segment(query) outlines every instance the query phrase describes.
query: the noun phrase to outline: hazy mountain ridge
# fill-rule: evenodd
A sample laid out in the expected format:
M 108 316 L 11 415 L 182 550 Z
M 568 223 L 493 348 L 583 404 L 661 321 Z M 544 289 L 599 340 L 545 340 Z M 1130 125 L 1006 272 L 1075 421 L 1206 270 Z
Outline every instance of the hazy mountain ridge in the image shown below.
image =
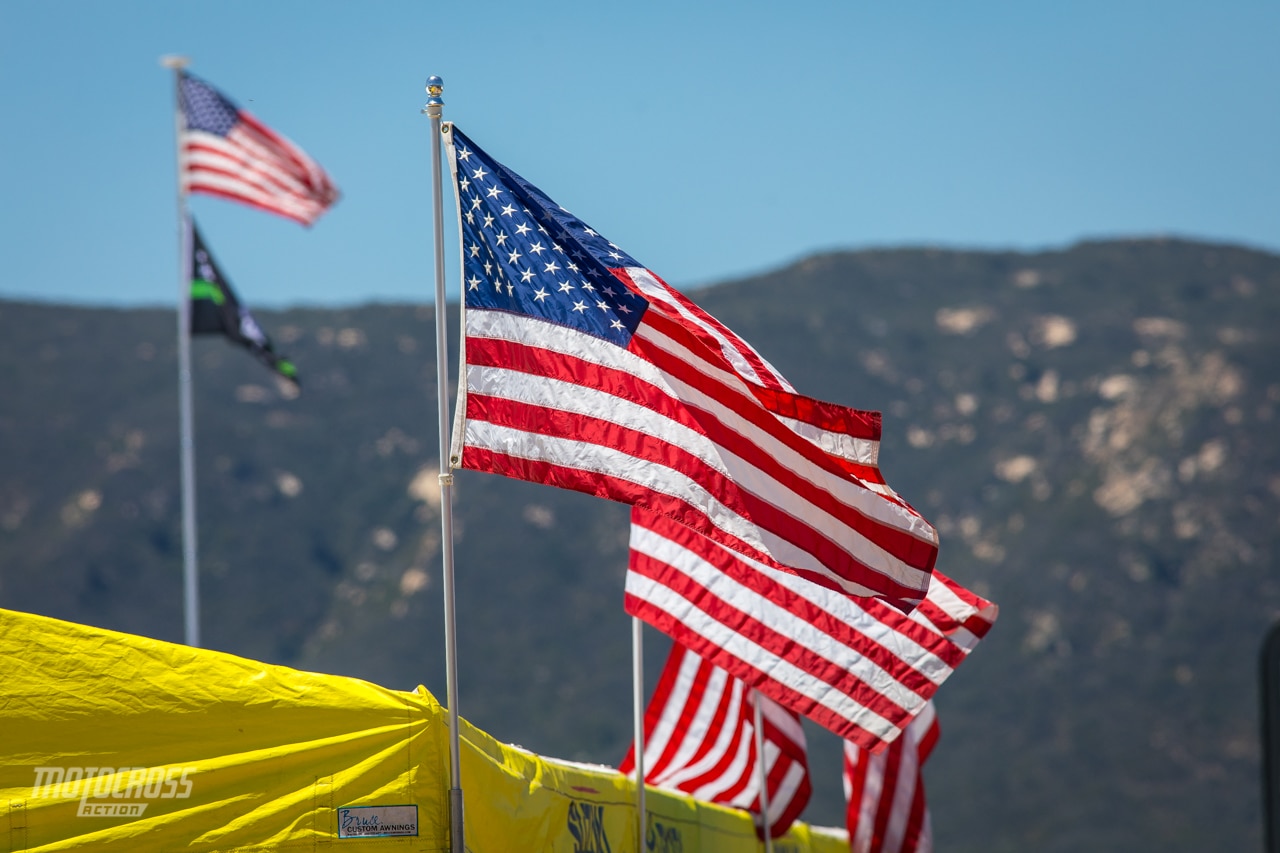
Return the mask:
M 700 291 L 694 297 L 763 352 L 803 393 L 886 412 L 882 464 L 890 483 L 939 526 L 942 570 L 1001 604 L 998 626 L 938 695 L 943 739 L 926 772 L 940 850 L 1243 849 L 1259 847 L 1256 655 L 1265 629 L 1280 616 L 1280 588 L 1271 577 L 1280 515 L 1280 451 L 1273 437 L 1280 398 L 1280 256 L 1242 248 L 1180 240 L 1088 242 L 1059 252 L 1003 253 L 911 249 L 822 254 L 772 273 Z M 205 645 L 278 663 L 356 675 L 399 688 L 424 683 L 443 700 L 433 312 L 425 307 L 373 305 L 354 309 L 255 312 L 280 349 L 298 363 L 304 391 L 296 396 L 245 354 L 219 340 L 196 340 L 195 374 L 201 562 Z M 7 378 L 0 416 L 0 605 L 180 641 L 182 637 L 174 312 L 0 303 L 0 364 Z M 629 623 L 621 609 L 626 508 L 558 490 L 460 471 L 455 495 L 461 712 L 496 736 L 553 755 L 616 763 L 630 738 Z M 807 819 L 841 823 L 838 742 L 812 731 L 815 798 Z M 650 631 L 646 665 L 653 682 L 666 645 Z

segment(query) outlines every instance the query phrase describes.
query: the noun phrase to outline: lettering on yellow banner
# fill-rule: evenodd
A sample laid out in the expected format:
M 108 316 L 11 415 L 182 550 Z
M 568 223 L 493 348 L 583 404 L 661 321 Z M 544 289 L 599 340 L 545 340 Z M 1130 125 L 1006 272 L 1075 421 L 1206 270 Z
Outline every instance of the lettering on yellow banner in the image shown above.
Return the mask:
M 680 830 L 674 826 L 667 826 L 655 819 L 654 815 L 649 813 L 646 830 L 645 849 L 647 853 L 683 853 L 683 845 Z
M 128 818 L 142 817 L 151 801 L 190 798 L 193 786 L 189 776 L 197 771 L 197 767 L 125 767 L 42 766 L 34 768 L 33 799 L 80 799 L 76 814 L 81 817 Z
M 574 853 L 612 853 L 604 827 L 604 806 L 574 801 L 570 803 L 567 822 L 567 827 L 575 842 Z

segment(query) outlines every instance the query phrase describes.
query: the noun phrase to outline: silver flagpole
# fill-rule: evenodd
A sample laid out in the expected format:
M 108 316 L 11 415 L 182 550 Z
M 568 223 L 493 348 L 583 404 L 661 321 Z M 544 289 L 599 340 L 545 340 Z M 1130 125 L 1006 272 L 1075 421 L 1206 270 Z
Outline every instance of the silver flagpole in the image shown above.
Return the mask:
M 162 65 L 173 70 L 175 85 L 175 139 L 177 170 L 177 202 L 179 245 L 179 295 L 177 316 L 178 330 L 181 484 L 183 546 L 184 622 L 184 641 L 188 646 L 200 647 L 200 626 L 195 495 L 194 437 L 190 340 L 190 303 L 189 256 L 191 240 L 183 179 L 183 156 L 181 138 L 184 127 L 180 98 L 181 73 L 188 63 L 187 57 L 167 56 L 161 59 Z
M 449 459 L 448 380 L 442 184 L 441 175 L 441 154 L 442 78 L 432 75 L 428 80 L 426 88 L 429 97 L 423 111 L 429 117 L 432 137 L 431 142 L 435 261 L 435 301 L 439 447 L 441 503 L 443 574 L 442 582 L 445 613 L 446 696 L 449 724 L 451 786 L 449 792 L 452 853 L 465 853 L 463 794 L 461 786 L 455 619 L 452 496 L 453 479 Z
M 643 624 L 639 617 L 632 617 L 633 669 L 633 715 L 635 763 L 635 773 L 637 793 L 638 836 L 636 850 L 645 850 L 646 818 L 645 786 L 644 693 L 643 664 Z
M 772 853 L 772 842 L 770 832 L 769 806 L 767 786 L 768 774 L 765 757 L 764 746 L 761 694 L 753 689 L 754 721 L 754 733 L 760 789 L 760 796 L 761 816 L 765 853 Z

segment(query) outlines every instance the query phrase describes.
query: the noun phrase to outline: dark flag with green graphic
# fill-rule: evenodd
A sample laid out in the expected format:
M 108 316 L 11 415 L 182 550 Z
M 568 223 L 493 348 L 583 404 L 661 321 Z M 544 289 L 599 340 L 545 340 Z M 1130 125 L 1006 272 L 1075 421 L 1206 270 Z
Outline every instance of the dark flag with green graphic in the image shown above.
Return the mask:
M 250 312 L 241 304 L 201 238 L 192 218 L 190 224 L 191 249 L 190 286 L 190 334 L 221 334 L 245 347 L 265 364 L 295 384 L 299 382 L 294 364 L 286 358 L 276 353 L 272 344 L 263 332 Z

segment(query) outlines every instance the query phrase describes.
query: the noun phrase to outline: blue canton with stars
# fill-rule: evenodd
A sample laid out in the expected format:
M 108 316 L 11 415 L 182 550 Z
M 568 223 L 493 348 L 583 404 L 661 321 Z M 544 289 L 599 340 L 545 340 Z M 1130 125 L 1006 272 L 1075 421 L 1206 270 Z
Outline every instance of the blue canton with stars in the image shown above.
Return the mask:
M 489 157 L 453 126 L 449 125 L 456 151 L 456 182 L 462 222 L 464 274 L 463 289 L 467 307 L 513 312 L 540 318 L 626 347 L 649 303 L 618 280 L 609 269 L 641 265 L 516 174 Z
M 239 110 L 237 106 L 207 83 L 185 72 L 180 79 L 180 101 L 188 129 L 203 131 L 225 137 L 239 121 Z

